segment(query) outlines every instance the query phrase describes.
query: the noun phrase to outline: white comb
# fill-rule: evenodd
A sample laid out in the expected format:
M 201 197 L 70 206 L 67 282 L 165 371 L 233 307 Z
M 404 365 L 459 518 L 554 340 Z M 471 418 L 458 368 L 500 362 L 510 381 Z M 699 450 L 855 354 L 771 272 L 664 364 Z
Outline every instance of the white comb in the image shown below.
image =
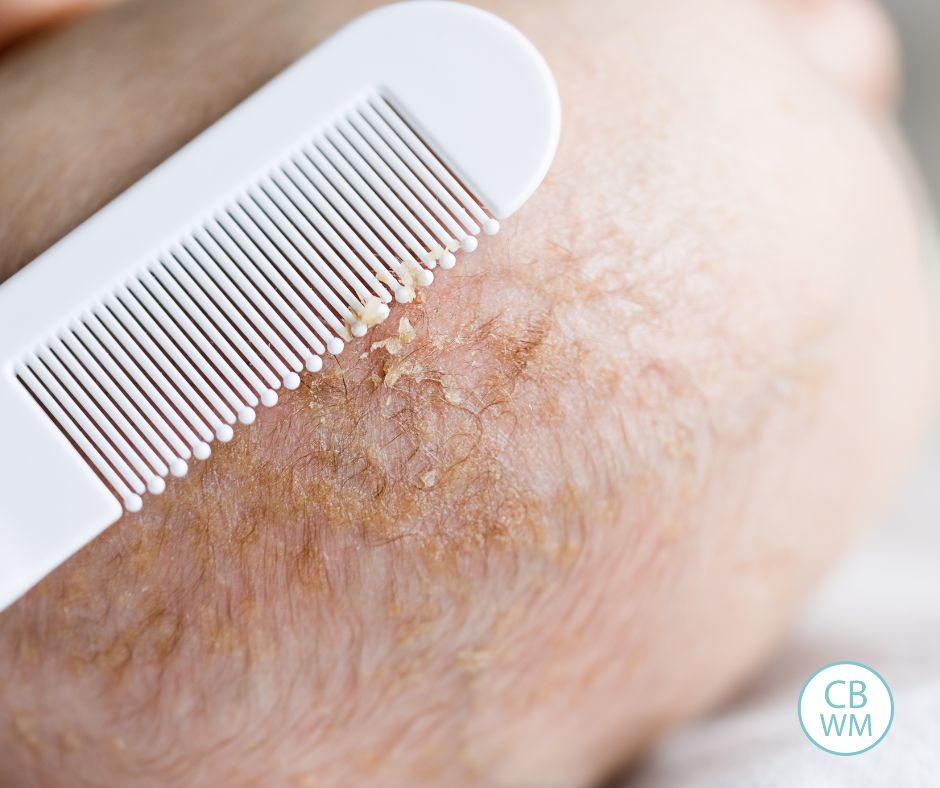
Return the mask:
M 341 353 L 344 340 L 386 317 L 391 300 L 405 302 L 433 280 L 433 269 L 453 267 L 456 253 L 474 251 L 480 231 L 490 234 L 536 190 L 555 154 L 560 124 L 559 98 L 549 69 L 534 47 L 508 23 L 477 9 L 450 2 L 410 2 L 386 7 L 359 18 L 293 65 L 0 287 L 0 610 L 116 520 L 124 510 L 140 510 L 143 495 L 163 492 L 166 477 L 184 475 L 192 458 L 206 459 L 212 440 L 228 441 L 237 423 L 252 423 L 257 405 L 274 405 L 279 387 L 296 388 L 303 370 L 319 371 L 324 353 Z

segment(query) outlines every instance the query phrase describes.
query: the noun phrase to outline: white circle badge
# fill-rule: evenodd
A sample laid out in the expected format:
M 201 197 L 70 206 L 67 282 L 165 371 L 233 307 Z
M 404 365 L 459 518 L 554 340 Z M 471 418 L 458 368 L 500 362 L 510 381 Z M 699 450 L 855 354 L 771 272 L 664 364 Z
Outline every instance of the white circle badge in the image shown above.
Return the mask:
M 891 726 L 894 714 L 894 703 L 890 689 L 882 677 L 870 667 L 854 662 L 838 662 L 819 669 L 806 682 L 799 696 L 798 707 L 799 720 L 805 735 L 819 748 L 834 755 L 855 755 L 871 749 L 884 738 Z

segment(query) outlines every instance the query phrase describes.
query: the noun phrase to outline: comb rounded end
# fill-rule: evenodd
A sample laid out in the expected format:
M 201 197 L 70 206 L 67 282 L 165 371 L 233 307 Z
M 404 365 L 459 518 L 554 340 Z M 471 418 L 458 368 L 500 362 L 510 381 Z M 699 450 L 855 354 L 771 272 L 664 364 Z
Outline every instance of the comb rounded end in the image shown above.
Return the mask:
M 192 451 L 193 451 L 193 455 L 196 459 L 203 460 L 207 459 L 211 455 L 211 450 L 208 443 L 201 441 L 194 445 Z
M 184 460 L 177 458 L 170 462 L 169 467 L 171 474 L 175 477 L 180 478 L 186 475 L 188 471 L 188 465 Z
M 123 504 L 125 508 L 128 512 L 137 512 L 141 510 L 143 504 L 142 499 L 139 495 L 132 495 L 124 499 Z
M 283 382 L 285 387 L 289 390 L 294 390 L 298 388 L 300 384 L 300 378 L 298 374 L 292 371 L 287 373 L 284 377 Z
M 339 355 L 343 350 L 345 346 L 342 340 L 337 337 L 331 337 L 327 343 L 327 349 L 330 354 L 335 355 Z
M 495 217 L 503 219 L 514 213 L 531 195 L 545 176 L 556 150 L 560 133 L 561 111 L 559 94 L 549 67 L 532 43 L 516 28 L 491 13 L 462 3 L 425 1 L 393 3 L 364 15 L 336 37 L 338 50 L 345 44 L 351 52 L 370 52 L 375 62 L 373 81 L 382 85 L 393 98 L 394 110 L 425 139 L 433 141 L 442 160 Z M 402 50 L 422 50 L 424 57 L 401 57 Z
M 221 424 L 216 430 L 215 434 L 217 439 L 221 442 L 226 443 L 232 440 L 234 432 L 231 426 L 227 424 Z
M 156 495 L 162 494 L 166 488 L 166 484 L 163 478 L 159 476 L 155 476 L 147 481 L 147 488 L 150 493 Z
M 261 394 L 260 399 L 261 403 L 266 407 L 272 407 L 278 402 L 278 396 L 275 390 L 269 388 L 264 390 Z
M 322 368 L 323 364 L 322 358 L 318 355 L 312 354 L 305 359 L 305 366 L 307 370 L 313 373 L 319 372 Z
M 256 413 L 252 407 L 245 407 L 239 412 L 238 417 L 239 422 L 246 425 L 250 425 L 255 421 Z

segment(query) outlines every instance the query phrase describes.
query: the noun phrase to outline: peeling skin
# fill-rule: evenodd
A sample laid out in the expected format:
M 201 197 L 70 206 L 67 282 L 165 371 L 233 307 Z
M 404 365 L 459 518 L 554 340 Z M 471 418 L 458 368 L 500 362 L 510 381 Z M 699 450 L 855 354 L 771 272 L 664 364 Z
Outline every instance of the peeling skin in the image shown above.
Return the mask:
M 416 359 L 409 356 L 401 358 L 391 358 L 384 361 L 381 375 L 374 375 L 373 380 L 377 386 L 379 382 L 387 388 L 394 388 L 396 384 L 403 377 L 410 377 L 420 381 L 424 373 L 424 366 Z M 405 347 L 412 343 L 416 335 L 415 331 L 407 316 L 400 318 L 397 336 L 390 336 L 383 340 L 371 344 L 371 351 L 384 350 L 392 357 L 399 356 Z
M 442 388 L 445 401 L 452 405 L 461 405 L 464 401 L 464 396 L 458 381 L 453 375 L 441 375 L 440 382 Z
M 407 316 L 405 316 L 400 319 L 398 328 L 399 338 L 404 345 L 410 344 L 416 338 L 416 333 Z
M 374 352 L 383 348 L 390 356 L 395 356 L 401 353 L 403 348 L 412 342 L 415 337 L 415 332 L 407 316 L 400 318 L 397 336 L 390 336 L 383 340 L 372 343 L 370 350 Z
M 416 278 L 418 274 L 423 268 L 413 260 L 409 259 L 401 262 L 400 274 L 403 285 L 411 290 L 416 292 L 420 287 L 417 283 Z
M 398 279 L 390 273 L 384 269 L 376 273 L 377 278 L 394 292 L 398 294 L 397 299 L 403 303 L 409 303 L 414 300 L 422 289 L 418 279 L 419 274 L 425 269 L 411 258 L 399 261 L 399 266 L 396 272 Z
M 488 668 L 492 663 L 494 658 L 492 652 L 486 649 L 478 648 L 460 650 L 457 655 L 457 663 L 459 669 L 470 674 L 477 674 L 482 672 Z
M 358 314 L 358 319 L 368 327 L 372 327 L 380 324 L 383 320 L 382 303 L 380 299 L 374 295 L 370 295 L 361 309 Z
M 429 324 L 454 323 L 450 314 L 433 303 L 408 306 L 398 321 L 398 332 L 370 344 L 372 352 L 366 362 L 342 369 L 342 376 L 313 378 L 308 409 L 330 416 L 330 432 L 347 435 L 341 454 L 353 457 L 362 452 L 353 482 L 338 489 L 328 486 L 322 472 L 309 492 L 318 506 L 326 507 L 327 519 L 369 524 L 367 529 L 381 539 L 400 539 L 403 524 L 431 523 L 451 509 L 456 495 L 463 498 L 473 489 L 480 506 L 461 529 L 446 528 L 448 541 L 459 532 L 461 541 L 479 539 L 481 525 L 509 532 L 538 530 L 542 503 L 505 500 L 503 459 L 494 453 L 486 432 L 504 429 L 501 404 L 541 356 L 543 343 L 552 344 L 545 319 L 535 312 L 540 329 L 534 330 L 497 321 L 451 326 L 449 341 L 442 343 L 440 330 L 433 342 L 428 338 Z M 360 394 L 337 409 L 339 391 L 358 391 L 363 379 L 382 389 L 381 397 L 372 406 Z M 335 457 L 329 432 L 313 434 L 314 456 Z M 410 482 L 402 486 L 392 474 L 405 455 L 414 471 Z M 501 359 L 497 366 L 477 369 L 476 351 L 485 346 L 488 358 Z M 380 452 L 376 450 L 376 429 L 381 433 L 391 430 L 396 439 Z M 414 487 L 435 491 L 434 498 L 424 501 L 415 500 Z M 499 489 L 490 514 L 487 501 Z M 439 549 L 428 542 L 429 556 L 435 556 Z M 547 369 L 553 366 L 546 352 Z
M 400 284 L 391 273 L 390 273 L 383 267 L 375 274 L 378 280 L 393 290 Z
M 878 135 L 800 60 L 763 3 L 600 2 L 586 15 L 582 3 L 508 1 L 493 8 L 531 36 L 551 64 L 566 102 L 565 133 L 547 180 L 503 229 L 407 305 L 391 305 L 393 319 L 302 383 L 163 493 L 101 535 L 0 616 L 0 783 L 34 788 L 69 780 L 90 785 L 287 785 L 308 775 L 319 785 L 590 785 L 664 727 L 710 706 L 756 668 L 825 566 L 879 499 L 917 432 L 926 359 L 913 213 Z M 4 273 L 37 254 L 365 5 L 164 0 L 119 5 L 95 20 L 25 45 L 0 66 L 0 207 Z M 153 117 L 155 106 L 167 123 L 124 122 Z M 714 84 L 735 86 L 715 102 Z
M 409 259 L 402 262 L 398 273 L 405 291 L 400 299 L 403 303 L 408 303 L 415 299 L 422 291 L 422 287 L 419 283 L 418 277 L 420 272 L 424 270 L 420 265 L 413 260 Z
M 425 370 L 422 364 L 417 360 L 410 358 L 404 358 L 385 362 L 384 371 L 383 383 L 386 388 L 394 388 L 402 377 L 410 377 L 418 381 L 425 379 L 424 374 Z M 390 404 L 390 400 L 386 400 L 386 404 Z

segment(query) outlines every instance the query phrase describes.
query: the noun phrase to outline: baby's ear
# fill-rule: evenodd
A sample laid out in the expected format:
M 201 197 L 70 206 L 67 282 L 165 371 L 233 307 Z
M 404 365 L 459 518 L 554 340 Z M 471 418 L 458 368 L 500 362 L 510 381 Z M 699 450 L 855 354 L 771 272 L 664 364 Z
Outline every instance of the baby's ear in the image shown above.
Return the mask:
M 876 112 L 890 112 L 897 102 L 901 80 L 901 59 L 898 38 L 887 14 L 875 0 L 772 0 L 784 11 L 794 30 L 799 44 L 817 68 L 863 103 L 870 110 Z

